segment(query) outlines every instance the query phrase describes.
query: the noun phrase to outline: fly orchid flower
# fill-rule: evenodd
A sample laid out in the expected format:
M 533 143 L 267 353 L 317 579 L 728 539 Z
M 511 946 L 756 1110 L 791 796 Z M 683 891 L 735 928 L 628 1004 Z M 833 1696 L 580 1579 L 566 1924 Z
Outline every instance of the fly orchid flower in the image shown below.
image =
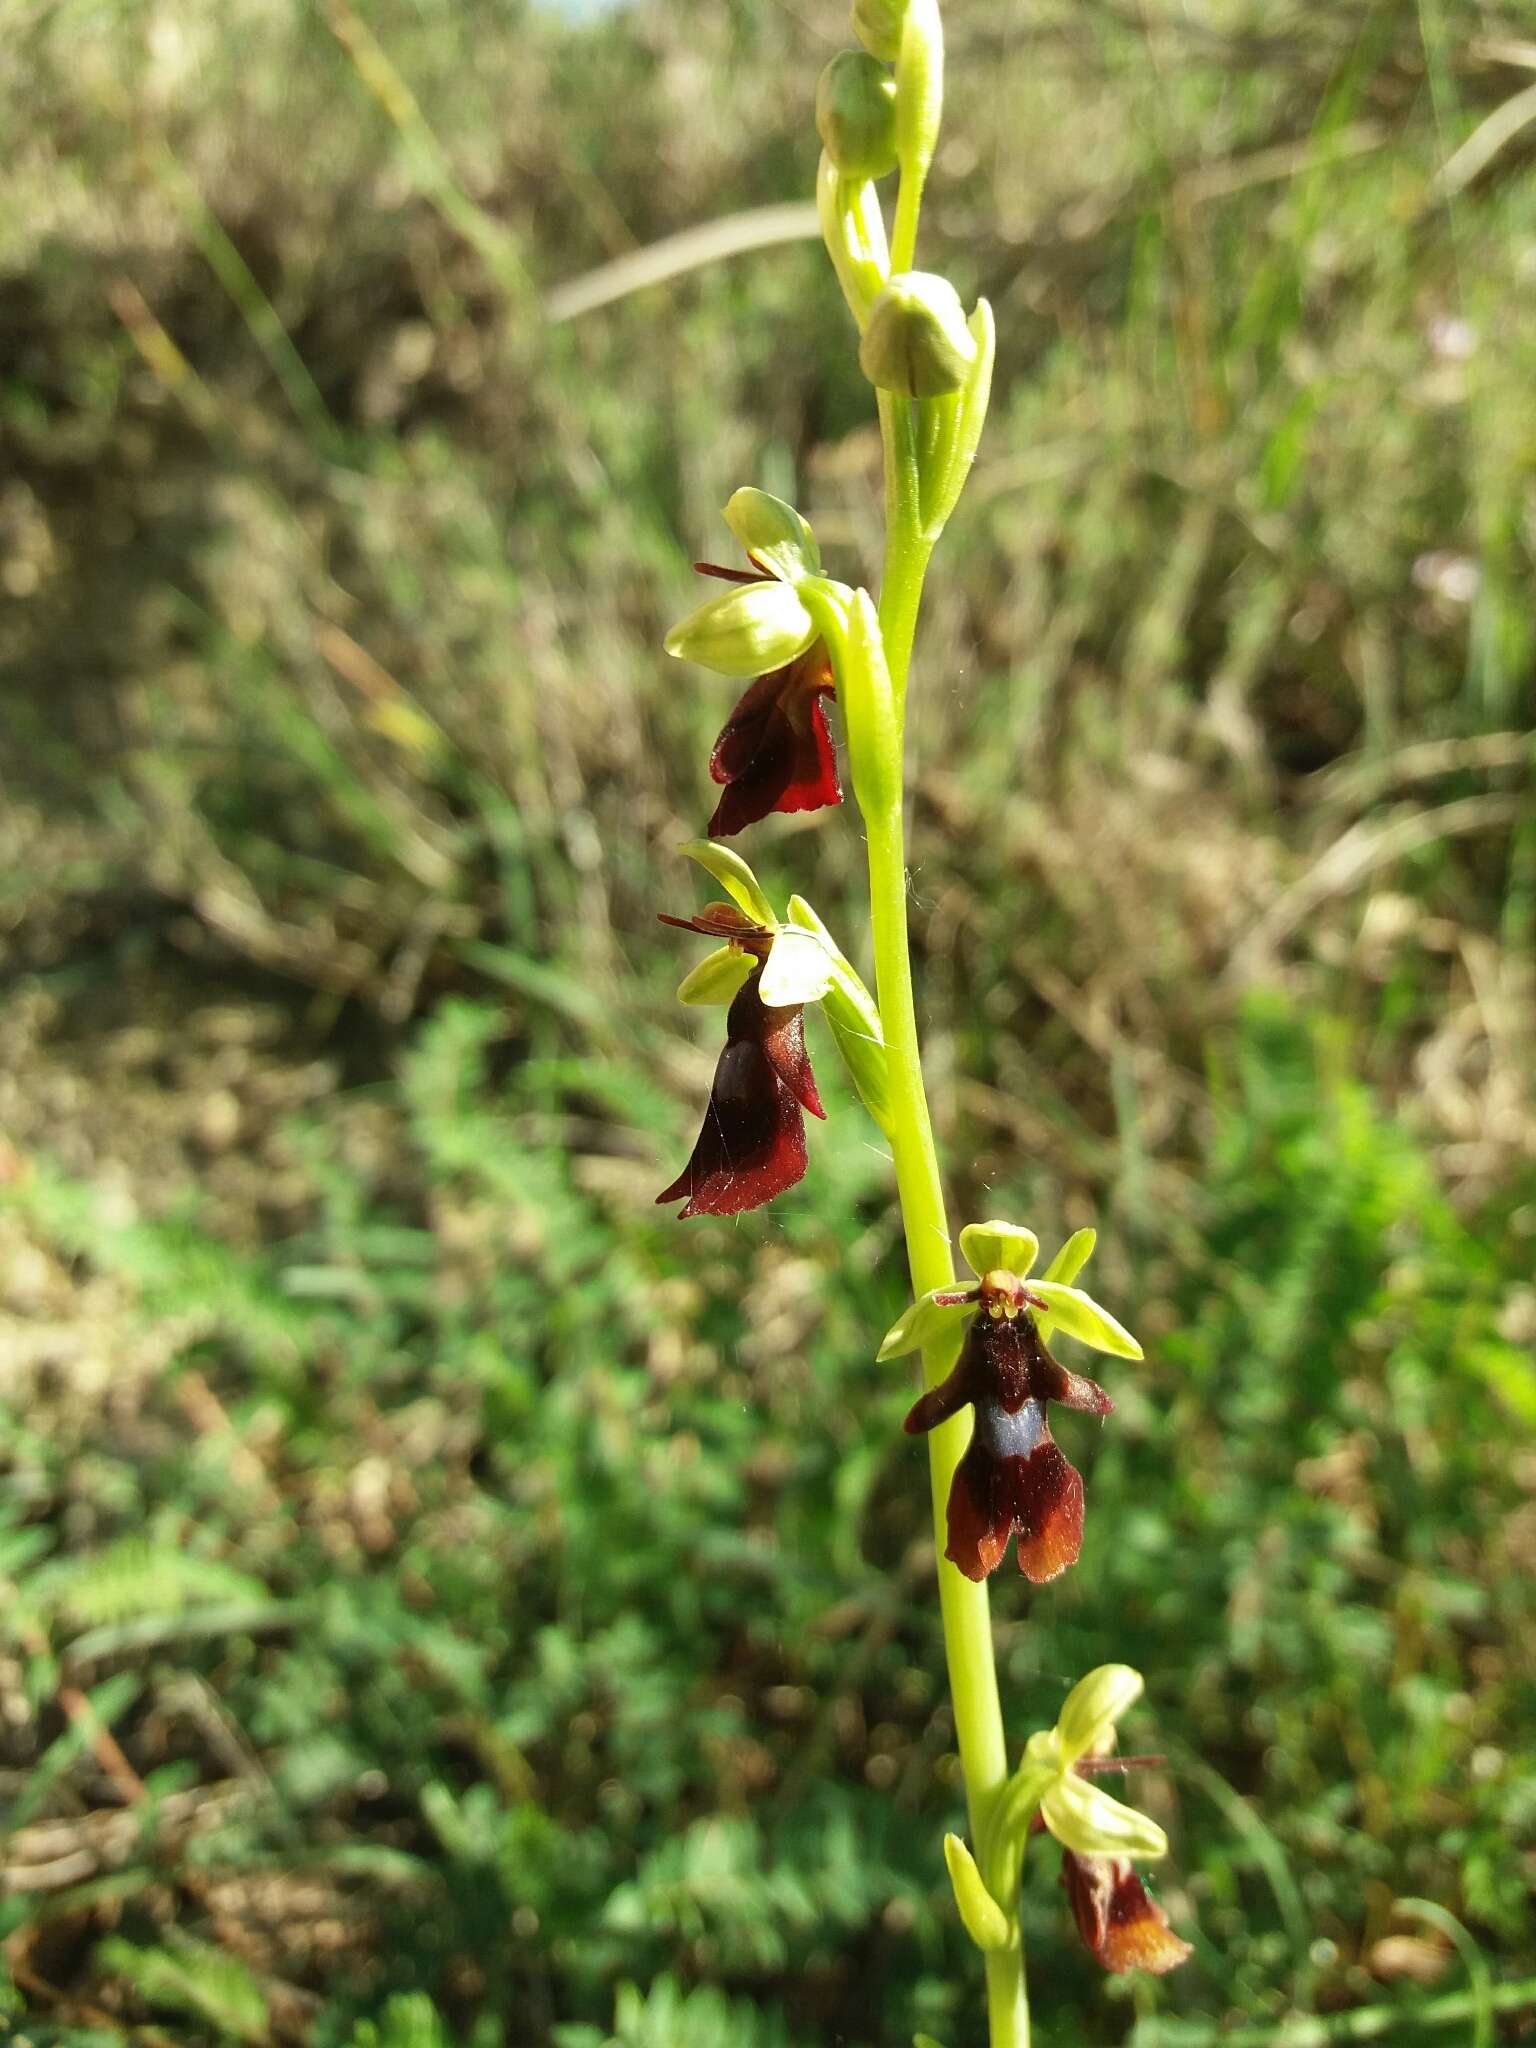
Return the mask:
M 1020 1765 L 1001 1791 L 983 1834 L 985 1874 L 961 1838 L 947 1835 L 944 1847 L 958 1908 L 967 1930 L 982 1949 L 1006 1947 L 1018 1937 L 1000 1903 L 1017 1892 L 1026 1840 L 1047 1830 L 1063 1848 L 1063 1880 L 1082 1939 L 1096 1959 L 1112 1973 L 1140 1968 L 1161 1975 L 1190 1956 L 1192 1946 L 1177 1935 L 1132 1868 L 1131 1858 L 1155 1859 L 1167 1855 L 1167 1838 L 1157 1823 L 1106 1793 L 1091 1780 L 1097 1772 L 1159 1762 L 1156 1758 L 1111 1759 L 1117 1721 L 1143 1691 L 1141 1675 L 1125 1665 L 1101 1665 L 1070 1691 L 1054 1728 L 1030 1736 Z
M 1039 1821 L 1063 1845 L 1063 1881 L 1082 1941 L 1105 1969 L 1116 1973 L 1138 1968 L 1160 1975 L 1183 1963 L 1192 1952 L 1192 1946 L 1174 1933 L 1165 1912 L 1149 1895 L 1131 1863 L 1132 1855 L 1154 1860 L 1167 1854 L 1167 1838 L 1158 1825 L 1102 1790 L 1088 1775 L 1099 1768 L 1126 1768 L 1107 1761 L 1115 1739 L 1115 1723 L 1143 1691 L 1141 1675 L 1125 1665 L 1105 1665 L 1088 1674 L 1069 1694 L 1054 1729 L 1030 1736 L 1020 1777 L 1037 1771 L 1043 1783 L 1039 1796 Z
M 836 692 L 832 665 L 797 585 L 820 574 L 820 557 L 812 530 L 792 507 L 762 491 L 746 489 L 734 493 L 723 514 L 753 567 L 748 572 L 701 561 L 694 568 L 735 586 L 686 617 L 666 637 L 667 652 L 732 676 L 754 678 L 729 715 L 710 754 L 710 775 L 724 789 L 707 829 L 711 837 L 730 836 L 773 812 L 807 811 L 842 803 L 842 792 L 822 698 Z
M 678 997 L 689 1004 L 728 1003 L 725 1047 L 718 1061 L 705 1118 L 688 1163 L 657 1201 L 686 1200 L 680 1216 L 736 1214 L 760 1206 L 800 1181 L 808 1167 L 803 1112 L 825 1116 L 805 1047 L 803 1013 L 807 1003 L 821 1002 L 857 1089 L 878 1120 L 885 1110 L 885 1052 L 874 1002 L 809 905 L 791 898 L 791 922 L 781 923 L 748 865 L 732 852 L 709 842 L 692 842 L 683 849 L 721 882 L 733 900 L 713 903 L 691 919 L 662 915 L 662 922 L 724 941 L 683 979 Z
M 878 1354 L 882 1360 L 923 1346 L 961 1319 L 970 1319 L 958 1361 L 950 1375 L 915 1402 L 904 1423 L 908 1434 L 925 1433 L 970 1404 L 976 1412 L 971 1440 L 955 1471 L 948 1500 L 946 1555 L 966 1577 L 979 1582 L 997 1568 L 1017 1531 L 1019 1568 L 1033 1583 L 1046 1583 L 1077 1561 L 1083 1528 L 1083 1480 L 1054 1441 L 1046 1414 L 1050 1402 L 1103 1417 L 1114 1405 L 1098 1383 L 1068 1371 L 1048 1351 L 1044 1337 L 1056 1324 L 1097 1350 L 1138 1359 L 1142 1348 L 1110 1315 L 1072 1283 L 1091 1252 L 1095 1234 L 1079 1231 L 1059 1252 L 1043 1279 L 1025 1284 L 1039 1247 L 1034 1232 L 998 1220 L 962 1230 L 961 1251 L 977 1277 L 974 1286 L 941 1288 L 916 1301 L 886 1336 Z
M 660 1204 L 686 1197 L 681 1217 L 698 1214 L 731 1215 L 760 1206 L 801 1180 L 808 1164 L 802 1111 L 825 1117 L 804 1044 L 803 1001 L 768 1002 L 762 988 L 773 962 L 775 935 L 730 904 L 717 902 L 690 920 L 663 915 L 662 922 L 727 940 L 746 966 L 746 976 L 727 1011 L 726 1044 L 717 1065 L 703 1125 L 684 1171 L 656 1198 Z

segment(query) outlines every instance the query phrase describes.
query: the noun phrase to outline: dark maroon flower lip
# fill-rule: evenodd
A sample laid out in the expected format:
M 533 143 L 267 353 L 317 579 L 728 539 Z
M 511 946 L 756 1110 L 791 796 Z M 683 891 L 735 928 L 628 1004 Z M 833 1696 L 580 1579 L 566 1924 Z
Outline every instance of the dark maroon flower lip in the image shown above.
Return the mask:
M 1122 1858 L 1085 1856 L 1063 1851 L 1062 1877 L 1079 1933 L 1089 1951 L 1106 1970 L 1117 1973 L 1137 1969 L 1161 1975 L 1181 1964 L 1193 1953 L 1192 1946 L 1174 1932 L 1163 1909 L 1152 1899 L 1128 1860 Z
M 1049 1582 L 1076 1562 L 1080 1553 L 1083 1523 L 1083 1479 L 1054 1441 L 1046 1414 L 1050 1401 L 1089 1413 L 1108 1414 L 1114 1405 L 1100 1386 L 1063 1368 L 1044 1346 L 1030 1308 L 988 1313 L 988 1278 L 973 1294 L 987 1306 L 970 1323 L 959 1360 L 949 1377 L 915 1402 L 904 1423 L 908 1433 L 925 1433 L 968 1404 L 975 1408 L 972 1438 L 956 1469 L 949 1494 L 947 1556 L 965 1576 L 979 1582 L 998 1567 L 1014 1534 L 1020 1570 L 1034 1583 Z
M 823 643 L 817 642 L 797 659 L 754 680 L 738 700 L 714 744 L 709 764 L 711 777 L 724 788 L 708 827 L 710 837 L 730 836 L 774 812 L 793 813 L 841 804 L 842 792 L 822 698 L 835 693 L 835 680 Z
M 769 1008 L 759 995 L 761 961 L 734 998 L 727 1013 L 726 1044 L 718 1062 L 703 1123 L 689 1159 L 680 1175 L 656 1198 L 659 1204 L 684 1199 L 680 1216 L 737 1214 L 763 1205 L 800 1181 L 808 1167 L 803 1113 L 825 1117 L 804 1043 L 802 1005 Z

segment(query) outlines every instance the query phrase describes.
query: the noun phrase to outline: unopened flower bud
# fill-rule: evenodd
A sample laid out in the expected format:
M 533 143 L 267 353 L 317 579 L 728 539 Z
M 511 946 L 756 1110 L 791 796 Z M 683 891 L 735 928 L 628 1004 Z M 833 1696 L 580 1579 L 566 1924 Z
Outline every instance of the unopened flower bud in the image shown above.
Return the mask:
M 823 70 L 817 89 L 816 123 L 823 145 L 842 176 L 871 180 L 884 177 L 896 167 L 896 81 L 876 58 L 862 51 L 845 50 L 833 58 Z
M 977 341 L 969 330 L 958 295 L 946 279 L 930 273 L 905 272 L 890 279 L 875 301 L 861 342 L 860 363 L 865 374 L 877 387 L 910 397 L 931 398 L 960 389 L 977 354 Z
M 851 17 L 854 34 L 870 54 L 884 62 L 895 62 L 900 50 L 902 29 L 909 0 L 854 0 Z

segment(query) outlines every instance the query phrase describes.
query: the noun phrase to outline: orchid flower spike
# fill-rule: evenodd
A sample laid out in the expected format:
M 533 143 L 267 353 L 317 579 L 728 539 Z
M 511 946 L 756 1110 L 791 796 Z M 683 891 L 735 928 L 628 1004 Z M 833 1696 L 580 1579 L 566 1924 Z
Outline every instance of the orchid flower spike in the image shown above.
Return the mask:
M 904 1422 L 908 1434 L 927 1432 L 969 1404 L 976 1412 L 972 1437 L 950 1484 L 946 1557 L 966 1576 L 979 1582 L 996 1569 L 1017 1531 L 1019 1569 L 1035 1583 L 1048 1582 L 1077 1561 L 1083 1529 L 1083 1480 L 1053 1439 L 1046 1414 L 1050 1402 L 1104 1417 L 1114 1405 L 1101 1386 L 1062 1367 L 1045 1346 L 1045 1334 L 1056 1325 L 1098 1350 L 1139 1359 L 1142 1348 L 1109 1313 L 1071 1283 L 1091 1252 L 1095 1234 L 1083 1230 L 1067 1241 L 1042 1280 L 1025 1282 L 1038 1252 L 1038 1238 L 1024 1227 L 994 1220 L 961 1231 L 961 1251 L 977 1277 L 974 1286 L 939 1288 L 914 1303 L 883 1339 L 881 1360 L 921 1347 L 959 1322 L 970 1319 L 959 1359 L 950 1376 L 919 1398 Z

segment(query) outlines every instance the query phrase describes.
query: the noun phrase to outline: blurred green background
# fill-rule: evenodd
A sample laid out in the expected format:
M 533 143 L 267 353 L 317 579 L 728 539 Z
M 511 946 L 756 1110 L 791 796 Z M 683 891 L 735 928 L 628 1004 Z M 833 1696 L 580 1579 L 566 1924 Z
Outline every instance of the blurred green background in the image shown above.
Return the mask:
M 832 1107 L 803 1186 L 760 1216 L 680 1225 L 651 1201 L 693 1140 L 719 1024 L 670 1000 L 696 950 L 652 921 L 702 899 L 675 847 L 706 815 L 705 755 L 732 688 L 658 652 L 740 482 L 797 497 L 839 576 L 876 577 L 878 448 L 841 301 L 809 241 L 722 261 L 555 324 L 547 293 L 668 233 L 809 193 L 814 77 L 846 32 L 831 0 L 646 0 L 596 22 L 494 0 L 9 0 L 0 102 L 0 1131 L 0 1769 L 5 2008 L 17 2041 L 393 2048 L 896 2048 L 917 2028 L 979 2048 L 978 1967 L 949 1901 L 938 1838 L 961 1814 L 908 1373 L 871 1360 L 905 1294 L 887 1164 L 817 1040 Z M 952 1212 L 1102 1229 L 1094 1289 L 1146 1339 L 1109 1427 L 1061 1421 L 1090 1489 L 1082 1564 L 1050 1590 L 994 1582 L 1005 1704 L 1016 1743 L 1109 1655 L 1148 1675 L 1127 1744 L 1169 1760 L 1135 1787 L 1174 1838 L 1158 1891 L 1198 1954 L 1169 1980 L 1105 1980 L 1076 1947 L 1048 1846 L 1025 1879 L 1042 2043 L 1511 2039 L 1531 2006 L 1536 1341 L 1536 717 L 1536 45 L 1524 0 L 952 0 L 950 114 L 925 219 L 924 260 L 997 306 L 999 384 L 975 481 L 938 555 L 913 690 L 912 918 Z M 758 827 L 747 849 L 771 889 L 806 889 L 858 958 L 860 839 L 852 810 Z

